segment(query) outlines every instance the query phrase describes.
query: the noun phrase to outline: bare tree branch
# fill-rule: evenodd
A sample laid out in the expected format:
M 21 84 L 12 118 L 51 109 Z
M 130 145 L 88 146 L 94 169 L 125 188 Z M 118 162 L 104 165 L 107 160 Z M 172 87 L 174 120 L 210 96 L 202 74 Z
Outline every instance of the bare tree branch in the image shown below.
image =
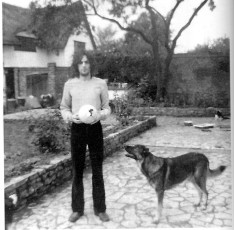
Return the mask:
M 209 0 L 204 0 L 194 11 L 194 12 L 188 21 L 179 31 L 173 40 L 172 43 L 171 49 L 172 49 L 173 51 L 176 46 L 176 44 L 178 39 L 181 35 L 184 30 L 189 27 L 189 26 L 193 20 L 194 18 L 200 10 L 208 1 Z
M 172 19 L 176 10 L 177 10 L 179 6 L 184 0 L 178 0 L 173 8 L 168 15 L 169 15 L 167 21 L 168 25 L 170 25 Z
M 185 0 L 178 0 L 175 5 L 172 9 L 168 15 L 168 17 L 166 21 L 166 27 L 165 36 L 166 34 L 165 38 L 166 36 L 165 43 L 165 47 L 169 53 L 170 49 L 169 41 L 170 37 L 169 39 L 170 27 L 171 21 L 173 17 L 175 12 L 178 9 L 179 5 Z
M 129 32 L 137 33 L 138 34 L 142 37 L 145 42 L 151 45 L 152 45 L 152 41 L 146 37 L 144 33 L 141 31 L 132 27 L 125 27 L 121 25 L 118 21 L 112 18 L 108 18 L 98 13 L 97 9 L 94 4 L 92 0 L 92 5 L 89 1 L 85 0 L 83 1 L 86 3 L 93 9 L 94 13 L 95 14 L 88 14 L 91 16 L 95 16 L 95 15 L 104 20 L 111 22 L 115 24 L 122 30 Z

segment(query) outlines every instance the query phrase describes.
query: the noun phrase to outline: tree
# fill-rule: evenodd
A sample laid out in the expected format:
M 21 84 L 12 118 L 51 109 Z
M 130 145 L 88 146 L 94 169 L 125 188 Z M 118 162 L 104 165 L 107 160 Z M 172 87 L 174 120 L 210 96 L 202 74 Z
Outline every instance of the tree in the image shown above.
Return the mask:
M 213 60 L 214 64 L 214 68 L 219 71 L 229 72 L 230 70 L 230 39 L 226 37 L 222 37 L 224 38 L 219 38 L 215 40 L 211 43 L 209 44 L 197 45 L 194 50 L 189 51 L 189 53 L 200 54 L 216 55 L 218 57 L 217 58 Z
M 195 53 L 199 54 L 204 53 L 214 53 L 229 56 L 230 48 L 230 42 L 229 38 L 225 37 L 220 38 L 216 39 L 210 43 L 202 44 L 203 45 L 199 44 L 197 45 L 194 50 L 190 50 L 189 53 Z
M 102 29 L 99 27 L 97 28 L 97 32 L 96 34 L 98 38 L 99 44 L 99 45 L 104 47 L 107 44 L 112 44 L 114 40 L 114 36 L 116 35 L 116 29 L 115 31 L 111 25 L 108 25 L 108 26 Z
M 129 32 L 128 31 L 125 35 L 124 44 L 123 50 L 125 55 L 141 56 L 143 55 L 152 56 L 152 50 L 150 45 L 143 40 L 141 36 L 135 33 Z M 137 20 L 132 22 L 131 25 L 131 27 L 136 29 L 141 30 L 149 37 L 151 37 L 149 27 L 150 29 L 150 23 L 148 15 L 146 13 L 142 13 L 137 19 Z
M 93 12 L 88 14 L 90 15 L 93 14 L 103 19 L 115 24 L 122 30 L 136 34 L 140 36 L 151 48 L 153 56 L 154 66 L 154 77 L 157 83 L 157 93 L 156 100 L 164 99 L 166 95 L 168 81 L 170 74 L 170 66 L 174 53 L 175 48 L 178 40 L 182 34 L 191 24 L 195 17 L 198 13 L 207 3 L 212 11 L 215 7 L 214 0 L 202 0 L 198 2 L 197 6 L 189 18 L 180 29 L 176 35 L 172 39 L 170 31 L 173 17 L 174 18 L 175 14 L 181 5 L 185 0 L 179 0 L 173 1 L 174 5 L 165 17 L 150 3 L 154 2 L 150 0 L 128 0 L 124 1 L 120 0 L 112 1 L 99 0 L 101 1 L 87 0 L 82 0 L 85 4 L 86 8 L 86 12 Z M 131 18 L 129 12 L 130 9 L 132 14 L 133 15 L 140 10 L 145 12 L 147 16 L 150 23 L 149 27 L 149 31 L 147 32 L 139 28 L 134 27 L 134 23 L 131 22 Z M 166 57 L 164 58 L 160 56 L 160 43 L 161 43 L 159 30 L 158 23 L 160 19 L 164 24 L 164 40 L 163 45 L 167 52 Z M 104 3 L 109 4 L 109 16 L 102 15 L 99 11 L 99 7 Z
M 151 48 L 153 61 L 155 63 L 152 77 L 157 81 L 157 92 L 156 99 L 158 100 L 163 99 L 166 95 L 168 81 L 170 74 L 170 66 L 178 40 L 182 34 L 190 25 L 199 12 L 205 5 L 209 6 L 212 11 L 215 7 L 214 0 L 197 0 L 197 5 L 191 15 L 188 19 L 175 35 L 173 38 L 170 32 L 173 18 L 180 7 L 185 0 L 170 0 L 174 5 L 170 11 L 164 16 L 152 5 L 157 1 L 149 0 L 82 0 L 87 15 L 95 15 L 118 26 L 121 30 L 139 35 Z M 135 27 L 131 16 L 140 12 L 145 12 L 148 18 L 149 25 L 149 29 L 148 31 Z M 47 0 L 49 6 L 57 2 L 63 2 L 64 5 L 71 5 L 72 0 Z M 162 42 L 166 51 L 166 58 L 160 56 L 160 45 Z M 108 16 L 101 14 L 103 8 L 103 4 L 105 4 L 109 7 L 108 12 Z M 163 37 L 164 37 L 163 42 L 161 39 L 161 30 L 159 26 L 159 21 L 164 22 Z
M 97 50 L 106 53 L 111 52 L 111 53 L 115 52 L 119 52 L 122 48 L 123 39 L 115 39 L 116 32 L 117 31 L 113 29 L 112 25 L 108 25 L 107 27 L 103 28 L 98 27 L 96 31 L 97 43 Z
M 211 45 L 211 50 L 214 52 L 220 53 L 220 54 L 228 56 L 230 55 L 230 39 L 226 37 L 222 37 L 224 38 L 219 38 L 213 41 L 213 43 Z

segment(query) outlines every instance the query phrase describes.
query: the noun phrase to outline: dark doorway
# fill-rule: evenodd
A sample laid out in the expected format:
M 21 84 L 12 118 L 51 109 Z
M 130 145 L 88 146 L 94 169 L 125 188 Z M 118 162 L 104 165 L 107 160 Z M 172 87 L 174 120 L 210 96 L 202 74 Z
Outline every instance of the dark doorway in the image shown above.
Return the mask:
M 10 99 L 15 98 L 15 89 L 14 74 L 14 69 L 12 68 L 4 68 L 5 76 L 6 91 L 6 95 L 7 99 Z

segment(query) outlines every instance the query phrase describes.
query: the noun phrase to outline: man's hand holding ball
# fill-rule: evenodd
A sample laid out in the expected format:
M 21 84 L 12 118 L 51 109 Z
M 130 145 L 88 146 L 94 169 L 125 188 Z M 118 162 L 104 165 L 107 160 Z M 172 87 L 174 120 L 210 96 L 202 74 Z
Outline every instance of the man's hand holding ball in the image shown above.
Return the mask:
M 81 107 L 78 113 L 72 115 L 72 122 L 76 123 L 77 124 L 85 123 L 86 124 L 90 124 L 90 125 L 94 124 L 100 120 L 101 119 L 101 115 L 100 113 L 94 106 L 90 105 L 85 105 Z
M 73 114 L 72 117 L 72 122 L 77 124 L 81 124 L 83 122 L 79 119 L 79 115 L 77 114 Z

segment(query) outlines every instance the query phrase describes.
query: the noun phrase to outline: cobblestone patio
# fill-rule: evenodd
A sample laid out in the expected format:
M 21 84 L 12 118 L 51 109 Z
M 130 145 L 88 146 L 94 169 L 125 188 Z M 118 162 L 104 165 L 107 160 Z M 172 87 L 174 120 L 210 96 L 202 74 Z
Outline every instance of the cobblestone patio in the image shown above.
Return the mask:
M 218 124 L 208 132 L 192 127 L 187 127 L 183 125 L 185 118 L 159 117 L 157 119 L 158 126 L 128 141 L 127 144 L 134 144 L 138 143 L 147 145 L 152 152 L 159 156 L 168 157 L 177 156 L 192 150 L 193 151 L 203 152 L 210 160 L 210 168 L 214 168 L 219 165 L 223 164 L 228 166 L 222 175 L 208 180 L 207 187 L 209 194 L 208 206 L 207 210 L 203 211 L 197 209 L 192 205 L 198 201 L 198 195 L 196 190 L 191 183 L 185 182 L 165 193 L 164 204 L 161 221 L 158 225 L 153 224 L 157 206 L 155 193 L 139 170 L 134 160 L 124 157 L 125 151 L 121 150 L 115 153 L 111 156 L 105 159 L 103 168 L 106 191 L 107 212 L 110 217 L 110 222 L 103 223 L 93 214 L 93 208 L 91 182 L 92 174 L 90 169 L 87 169 L 84 176 L 85 198 L 85 212 L 83 217 L 75 223 L 69 223 L 68 218 L 71 213 L 71 181 L 67 182 L 54 192 L 46 195 L 36 202 L 31 204 L 26 208 L 16 213 L 13 223 L 9 229 L 21 230 L 34 229 L 46 230 L 105 228 L 172 228 L 202 228 L 206 227 L 213 228 L 223 227 L 232 229 L 232 212 L 231 145 L 230 121 L 226 121 L 221 124 Z M 208 122 L 214 122 L 214 118 L 188 118 L 197 124 Z

